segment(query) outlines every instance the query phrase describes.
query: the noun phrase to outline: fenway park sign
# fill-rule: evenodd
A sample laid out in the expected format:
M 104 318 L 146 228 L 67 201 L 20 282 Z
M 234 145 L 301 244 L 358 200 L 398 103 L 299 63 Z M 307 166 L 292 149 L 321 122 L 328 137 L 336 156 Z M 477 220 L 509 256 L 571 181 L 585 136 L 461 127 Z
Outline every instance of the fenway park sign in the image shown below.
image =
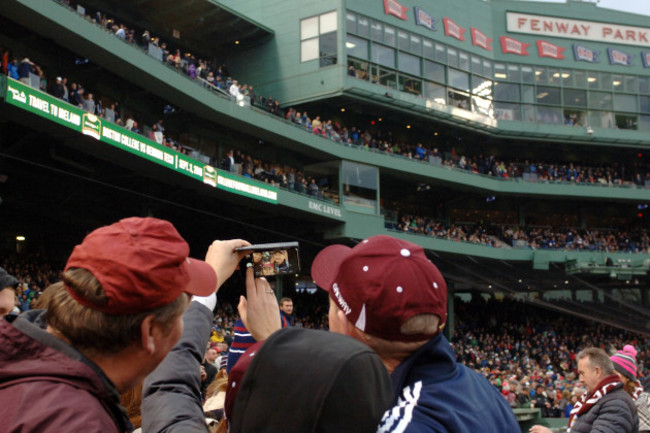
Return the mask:
M 507 30 L 509 32 L 529 34 L 539 36 L 588 40 L 592 42 L 599 42 L 640 46 L 650 48 L 650 27 L 639 27 L 607 23 L 560 18 L 556 17 L 526 14 L 514 12 L 506 12 Z

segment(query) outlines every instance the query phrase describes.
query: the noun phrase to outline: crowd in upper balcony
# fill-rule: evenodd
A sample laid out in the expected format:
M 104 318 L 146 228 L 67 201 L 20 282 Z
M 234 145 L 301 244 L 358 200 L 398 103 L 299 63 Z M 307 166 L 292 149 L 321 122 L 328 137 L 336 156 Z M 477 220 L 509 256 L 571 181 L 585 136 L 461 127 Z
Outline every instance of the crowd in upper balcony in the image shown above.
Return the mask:
M 593 228 L 582 229 L 566 227 L 526 227 L 510 225 L 482 224 L 448 224 L 429 217 L 407 214 L 402 214 L 398 222 L 386 222 L 385 226 L 390 230 L 422 235 L 461 242 L 466 242 L 494 247 L 505 247 L 539 249 L 552 249 L 576 251 L 594 251 L 644 253 L 650 253 L 650 234 L 646 228 L 636 227 L 630 229 L 622 228 Z

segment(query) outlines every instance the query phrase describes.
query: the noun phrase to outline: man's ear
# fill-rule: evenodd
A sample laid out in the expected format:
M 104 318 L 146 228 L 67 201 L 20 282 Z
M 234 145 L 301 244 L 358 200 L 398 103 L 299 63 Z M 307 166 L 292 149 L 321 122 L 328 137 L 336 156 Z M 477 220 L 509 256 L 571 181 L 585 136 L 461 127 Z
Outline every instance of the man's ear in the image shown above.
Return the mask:
M 141 324 L 141 343 L 142 349 L 146 351 L 148 354 L 152 354 L 155 352 L 156 344 L 156 340 L 157 328 L 153 320 L 155 316 L 151 315 L 147 315 Z

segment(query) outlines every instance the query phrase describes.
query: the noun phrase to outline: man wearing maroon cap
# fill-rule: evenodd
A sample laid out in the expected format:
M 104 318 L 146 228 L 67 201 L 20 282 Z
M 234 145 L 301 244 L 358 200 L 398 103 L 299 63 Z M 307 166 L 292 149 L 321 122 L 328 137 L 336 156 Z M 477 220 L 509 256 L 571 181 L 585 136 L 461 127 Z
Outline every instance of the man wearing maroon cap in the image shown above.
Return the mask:
M 391 375 L 395 395 L 394 406 L 385 413 L 378 429 L 381 433 L 423 432 L 428 431 L 460 433 L 480 431 L 506 433 L 519 433 L 521 428 L 507 402 L 487 380 L 467 367 L 457 364 L 453 350 L 441 332 L 447 317 L 447 286 L 440 272 L 427 258 L 422 247 L 390 236 L 381 235 L 366 239 L 353 248 L 341 245 L 333 245 L 320 252 L 312 264 L 312 276 L 315 282 L 330 294 L 329 330 L 351 336 L 374 349 Z
M 3 432 L 37 431 L 42 432 L 78 431 L 89 432 L 125 432 L 132 430 L 123 408 L 119 404 L 119 394 L 141 383 L 165 357 L 183 333 L 183 314 L 190 304 L 189 314 L 197 308 L 214 307 L 218 288 L 233 272 L 242 256 L 235 248 L 249 244 L 243 240 L 215 241 L 210 247 L 204 261 L 189 258 L 189 247 L 170 222 L 151 218 L 128 218 L 92 232 L 72 251 L 60 281 L 47 288 L 41 299 L 46 310 L 33 310 L 22 315 L 12 322 L 0 321 L 0 335 L 4 348 L 0 355 L 0 405 L 3 409 Z

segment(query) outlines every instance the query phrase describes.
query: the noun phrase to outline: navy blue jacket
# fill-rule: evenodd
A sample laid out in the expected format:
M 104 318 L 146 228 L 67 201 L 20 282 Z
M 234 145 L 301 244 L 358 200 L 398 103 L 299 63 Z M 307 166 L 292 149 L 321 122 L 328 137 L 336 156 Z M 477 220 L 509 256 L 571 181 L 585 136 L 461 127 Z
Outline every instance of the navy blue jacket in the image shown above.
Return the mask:
M 503 433 L 520 433 L 521 429 L 513 412 L 506 400 L 486 379 L 476 372 L 456 362 L 456 358 L 451 345 L 440 333 L 419 349 L 397 367 L 391 375 L 396 398 L 394 402 L 394 407 L 386 412 L 379 426 L 378 433 L 422 433 L 427 432 L 474 433 L 478 432 Z

